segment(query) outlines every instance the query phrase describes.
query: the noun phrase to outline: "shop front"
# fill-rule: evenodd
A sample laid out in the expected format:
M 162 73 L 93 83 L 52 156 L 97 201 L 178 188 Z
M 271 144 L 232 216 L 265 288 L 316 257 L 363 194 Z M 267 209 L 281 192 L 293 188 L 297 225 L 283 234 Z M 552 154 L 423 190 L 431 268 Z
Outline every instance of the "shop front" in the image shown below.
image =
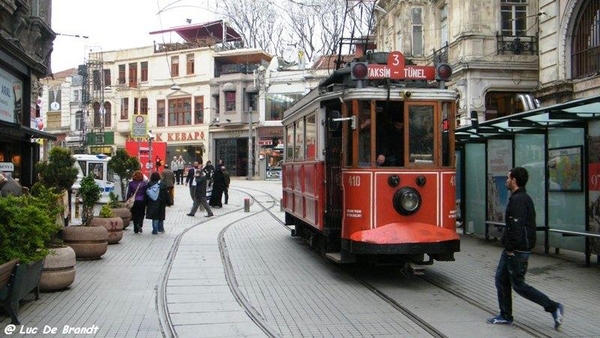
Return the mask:
M 173 158 L 182 158 L 187 168 L 191 167 L 194 161 L 202 162 L 206 160 L 206 133 L 197 129 L 181 129 L 176 132 L 158 128 L 160 129 L 153 129 L 154 139 L 155 144 L 162 142 L 166 143 L 166 150 L 158 152 L 158 149 L 153 149 L 153 156 L 155 163 L 157 159 L 156 155 L 164 164 L 171 165 Z
M 281 179 L 281 162 L 283 159 L 283 127 L 260 127 L 256 130 L 258 142 L 259 165 L 257 169 L 259 171 L 261 179 Z

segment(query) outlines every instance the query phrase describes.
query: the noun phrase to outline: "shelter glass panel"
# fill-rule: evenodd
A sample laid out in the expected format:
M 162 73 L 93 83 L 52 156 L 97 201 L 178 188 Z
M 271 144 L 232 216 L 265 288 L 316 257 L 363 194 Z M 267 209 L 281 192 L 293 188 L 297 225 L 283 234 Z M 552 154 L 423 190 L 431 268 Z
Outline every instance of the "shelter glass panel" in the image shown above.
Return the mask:
M 464 177 L 468 177 L 470 182 L 481 182 L 481 184 L 467 184 L 465 193 L 464 204 L 465 213 L 464 218 L 464 226 L 467 232 L 472 232 L 484 235 L 485 231 L 486 193 L 485 188 L 485 171 L 486 167 L 485 154 L 485 144 L 481 143 L 465 144 L 465 158 Z
M 545 136 L 542 134 L 517 134 L 515 137 L 515 166 L 521 166 L 528 170 L 529 176 L 529 182 L 526 186 L 527 191 L 533 200 L 536 211 L 536 221 L 538 226 L 544 226 L 546 217 L 545 206 L 546 197 L 545 194 Z

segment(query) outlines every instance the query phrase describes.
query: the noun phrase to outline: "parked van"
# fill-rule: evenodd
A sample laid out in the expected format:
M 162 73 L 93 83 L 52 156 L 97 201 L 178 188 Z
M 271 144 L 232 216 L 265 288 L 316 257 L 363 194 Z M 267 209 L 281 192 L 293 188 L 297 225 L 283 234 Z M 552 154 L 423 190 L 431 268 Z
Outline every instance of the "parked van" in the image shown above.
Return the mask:
M 100 200 L 100 203 L 105 203 L 109 202 L 109 193 L 114 191 L 115 183 L 115 176 L 112 170 L 108 170 L 108 162 L 111 157 L 101 154 L 97 155 L 81 154 L 76 154 L 72 156 L 76 159 L 75 167 L 76 166 L 78 170 L 77 180 L 72 187 L 75 193 L 79 188 L 83 178 L 91 173 L 93 176 L 97 185 L 101 188 L 102 192 Z

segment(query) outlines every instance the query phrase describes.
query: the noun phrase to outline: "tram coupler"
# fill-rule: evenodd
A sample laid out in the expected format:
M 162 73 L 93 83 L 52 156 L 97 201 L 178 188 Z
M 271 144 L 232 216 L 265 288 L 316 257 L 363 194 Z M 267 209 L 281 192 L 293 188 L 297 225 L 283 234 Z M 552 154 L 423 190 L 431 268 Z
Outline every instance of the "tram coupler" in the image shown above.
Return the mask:
M 425 267 L 421 265 L 414 263 L 406 263 L 402 269 L 402 273 L 406 276 L 414 275 L 419 276 L 424 275 L 425 273 Z

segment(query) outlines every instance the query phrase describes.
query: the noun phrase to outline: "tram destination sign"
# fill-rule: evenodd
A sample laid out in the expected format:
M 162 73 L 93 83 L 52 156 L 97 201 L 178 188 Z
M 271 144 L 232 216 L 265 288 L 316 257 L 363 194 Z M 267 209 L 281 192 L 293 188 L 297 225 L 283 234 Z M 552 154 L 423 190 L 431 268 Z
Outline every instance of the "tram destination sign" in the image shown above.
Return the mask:
M 368 79 L 384 79 L 388 78 L 396 80 L 435 80 L 435 68 L 431 66 L 406 66 L 403 71 L 397 72 L 392 72 L 392 68 L 388 67 L 387 65 L 375 64 L 368 64 Z
M 435 80 L 435 67 L 431 66 L 425 66 L 405 65 L 405 57 L 401 52 L 395 51 L 389 53 L 387 60 L 387 64 L 368 64 L 368 79 L 385 79 L 387 78 L 397 80 Z

